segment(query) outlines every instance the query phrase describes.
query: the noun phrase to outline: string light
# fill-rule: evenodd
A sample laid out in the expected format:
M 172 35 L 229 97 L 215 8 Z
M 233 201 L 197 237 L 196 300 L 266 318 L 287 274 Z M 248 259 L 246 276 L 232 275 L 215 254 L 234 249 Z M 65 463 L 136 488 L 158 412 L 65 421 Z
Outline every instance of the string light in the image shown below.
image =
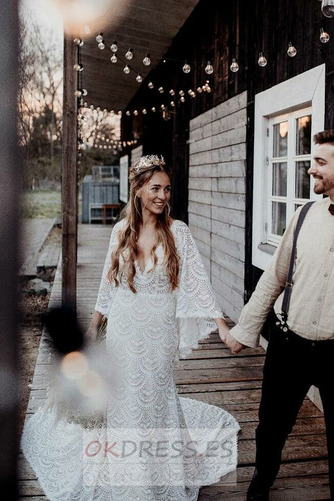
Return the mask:
M 110 49 L 113 53 L 116 53 L 118 49 L 118 46 L 117 41 L 115 41 L 111 44 Z
M 97 35 L 96 38 L 96 42 L 100 43 L 103 42 L 103 33 L 101 33 Z
M 142 76 L 139 72 L 138 75 L 136 77 L 136 81 L 139 83 L 141 83 L 143 80 Z
M 320 30 L 320 39 L 321 43 L 328 43 L 330 39 L 330 35 L 325 31 L 324 30 L 322 27 Z
M 184 64 L 182 69 L 185 74 L 186 74 L 190 73 L 191 69 L 191 68 L 187 61 L 186 60 L 185 64 Z
M 236 72 L 239 70 L 239 65 L 236 58 L 232 58 L 232 62 L 230 66 L 230 70 L 235 73 Z
M 84 43 L 82 39 L 80 38 L 75 38 L 73 41 L 75 44 L 81 47 L 85 44 Z
M 181 95 L 180 100 L 183 104 L 185 102 L 185 98 L 186 97 L 182 96 Z
M 147 55 L 143 58 L 143 63 L 145 66 L 149 66 L 151 64 L 151 60 L 149 54 L 145 54 Z
M 149 81 L 148 86 L 149 89 L 153 89 L 154 87 L 154 83 L 153 85 L 152 81 Z
M 161 92 L 161 94 L 164 93 L 164 89 L 161 85 L 158 90 L 160 94 Z
M 175 95 L 175 93 L 174 89 L 170 89 L 169 92 L 170 95 L 173 96 Z
M 138 111 L 136 110 L 134 110 L 133 113 L 136 117 L 138 115 Z
M 156 108 L 154 107 L 152 107 L 151 110 L 154 114 L 156 112 Z
M 202 93 L 203 90 L 202 87 L 198 86 L 200 87 L 197 87 L 196 91 L 197 89 L 197 93 Z
M 130 69 L 128 65 L 125 65 L 124 69 L 123 67 L 123 71 L 125 74 L 129 74 L 130 73 Z
M 334 0 L 322 0 L 321 10 L 323 15 L 329 18 L 330 18 L 334 17 Z
M 117 64 L 117 58 L 116 53 L 115 53 L 111 56 L 110 61 L 115 64 L 116 62 Z
M 142 111 L 142 112 L 145 116 L 147 114 L 147 110 L 144 108 Z
M 128 116 L 130 116 L 130 112 L 128 109 L 126 112 L 127 117 Z
M 128 60 L 132 60 L 133 58 L 133 49 L 129 48 L 125 55 L 125 58 Z
M 86 96 L 88 93 L 86 89 L 79 89 L 75 91 L 75 96 L 78 97 Z
M 214 70 L 213 65 L 212 67 L 211 61 L 208 61 L 206 66 L 205 68 L 205 72 L 208 74 L 212 74 Z
M 261 53 L 260 51 L 258 61 L 258 65 L 261 67 L 265 67 L 267 64 L 267 60 L 262 51 Z
M 182 98 L 184 96 L 184 92 L 185 91 L 181 90 L 180 89 L 179 94 Z
M 101 42 L 98 44 L 98 48 L 101 50 L 102 50 L 106 47 L 105 46 L 104 42 Z
M 289 47 L 288 45 L 287 53 L 289 57 L 294 57 L 297 53 L 297 49 L 293 46 L 292 42 L 289 42 Z

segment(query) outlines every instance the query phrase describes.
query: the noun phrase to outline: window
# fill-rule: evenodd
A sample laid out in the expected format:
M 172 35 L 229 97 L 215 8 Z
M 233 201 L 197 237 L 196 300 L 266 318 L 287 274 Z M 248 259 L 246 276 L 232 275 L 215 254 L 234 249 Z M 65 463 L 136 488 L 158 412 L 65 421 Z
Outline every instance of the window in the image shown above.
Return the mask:
M 296 209 L 310 199 L 322 198 L 313 192 L 313 182 L 307 173 L 311 162 L 313 145 L 312 138 L 314 134 L 324 129 L 325 99 L 325 65 L 321 65 L 256 95 L 255 100 L 254 161 L 252 248 L 252 264 L 263 270 L 269 266 L 274 251 L 279 243 L 286 228 Z
M 267 180 L 267 220 L 265 226 L 267 243 L 277 246 L 295 210 L 312 197 L 310 179 L 308 173 L 311 163 L 311 134 L 312 122 L 311 107 L 294 112 L 278 116 L 268 120 L 267 137 L 268 137 L 267 146 L 266 164 L 267 170 L 266 174 Z

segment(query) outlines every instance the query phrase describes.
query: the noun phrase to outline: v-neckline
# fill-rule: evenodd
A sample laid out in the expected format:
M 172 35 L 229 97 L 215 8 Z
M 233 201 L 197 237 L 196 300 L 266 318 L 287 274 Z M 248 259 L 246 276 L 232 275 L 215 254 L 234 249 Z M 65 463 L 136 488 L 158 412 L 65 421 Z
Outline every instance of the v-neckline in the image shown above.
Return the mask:
M 142 270 L 137 259 L 135 259 L 134 264 L 135 262 L 135 266 L 136 264 L 139 271 L 142 275 L 146 273 L 148 266 L 153 263 L 152 257 L 149 257 L 149 258 L 145 265 L 144 264 L 144 269 Z M 156 252 L 160 246 L 161 248 L 162 243 L 159 243 L 156 248 Z

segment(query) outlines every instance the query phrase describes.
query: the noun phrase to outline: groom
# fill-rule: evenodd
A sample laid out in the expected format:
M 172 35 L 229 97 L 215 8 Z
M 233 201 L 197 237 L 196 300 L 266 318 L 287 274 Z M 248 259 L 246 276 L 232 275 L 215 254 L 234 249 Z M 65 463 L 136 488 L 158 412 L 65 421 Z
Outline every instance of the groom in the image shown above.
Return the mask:
M 319 388 L 324 410 L 327 439 L 331 499 L 334 499 L 334 130 L 327 130 L 313 136 L 316 146 L 311 167 L 308 172 L 314 179 L 314 193 L 329 196 L 314 203 L 306 216 L 297 240 L 297 255 L 292 282 L 292 291 L 287 323 L 289 328 L 286 333 L 276 326 L 270 336 L 264 367 L 262 393 L 259 411 L 259 424 L 256 431 L 256 469 L 247 494 L 247 501 L 269 501 L 269 492 L 279 470 L 282 451 L 287 437 L 291 431 L 305 396 L 312 384 Z M 294 231 L 300 210 L 297 210 L 282 238 L 269 267 L 262 275 L 252 296 L 241 312 L 239 323 L 227 334 L 226 343 L 233 353 L 237 353 L 246 346 L 253 347 L 257 346 L 261 329 L 274 303 L 276 313 L 280 319 L 282 300 L 282 291 L 287 278 Z

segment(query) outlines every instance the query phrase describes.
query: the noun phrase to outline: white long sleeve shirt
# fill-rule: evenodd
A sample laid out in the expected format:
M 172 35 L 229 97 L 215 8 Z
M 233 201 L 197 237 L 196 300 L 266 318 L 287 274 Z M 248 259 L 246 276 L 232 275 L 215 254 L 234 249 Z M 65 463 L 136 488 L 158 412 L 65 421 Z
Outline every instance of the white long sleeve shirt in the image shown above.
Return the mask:
M 297 249 L 292 282 L 293 284 L 287 323 L 290 329 L 302 337 L 313 340 L 321 340 L 334 339 L 334 217 L 327 209 L 332 202 L 328 197 L 314 203 L 307 214 L 300 231 L 297 242 Z M 293 241 L 293 236 L 300 210 L 298 209 L 285 232 L 268 269 L 262 275 L 249 301 L 242 310 L 238 324 L 231 331 L 232 336 L 243 344 L 253 347 L 258 345 L 260 332 L 264 322 L 270 310 L 274 304 L 276 314 L 280 314 L 283 295 L 282 291 L 287 278 Z

